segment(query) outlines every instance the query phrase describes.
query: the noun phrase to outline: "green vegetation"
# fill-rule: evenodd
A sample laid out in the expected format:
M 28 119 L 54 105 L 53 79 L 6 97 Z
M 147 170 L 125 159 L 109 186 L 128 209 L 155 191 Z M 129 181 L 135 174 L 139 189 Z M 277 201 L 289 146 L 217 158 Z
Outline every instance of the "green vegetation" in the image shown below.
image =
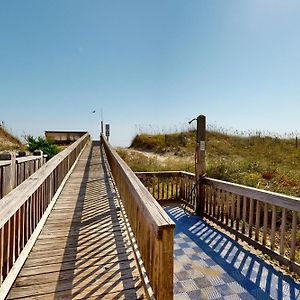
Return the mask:
M 223 180 L 291 195 L 300 196 L 300 147 L 296 149 L 295 139 L 287 137 L 283 138 L 267 136 L 262 136 L 260 132 L 256 135 L 236 135 L 212 130 L 207 132 L 207 176 Z M 194 130 L 186 132 L 169 134 L 159 134 L 155 135 L 143 134 L 137 135 L 132 142 L 130 149 L 119 149 L 118 152 L 134 171 L 182 170 L 194 172 L 194 158 L 195 140 L 196 132 Z
M 28 144 L 27 149 L 26 147 L 19 139 L 12 134 L 6 129 L 4 127 L 0 126 L 0 151 L 8 151 L 19 150 L 23 151 L 28 150 L 32 152 L 36 150 L 42 150 L 44 154 L 48 154 L 48 159 L 52 158 L 55 155 L 60 151 L 60 148 L 51 140 L 47 140 L 42 137 L 39 137 L 35 138 L 31 135 L 25 136 L 25 139 Z
M 28 144 L 28 149 L 31 153 L 32 152 L 36 150 L 42 150 L 44 154 L 47 154 L 48 156 L 48 160 L 58 153 L 59 152 L 59 148 L 58 147 L 52 140 L 46 139 L 40 136 L 41 137 L 34 138 L 34 137 L 29 135 L 29 136 L 26 137 L 26 140 Z

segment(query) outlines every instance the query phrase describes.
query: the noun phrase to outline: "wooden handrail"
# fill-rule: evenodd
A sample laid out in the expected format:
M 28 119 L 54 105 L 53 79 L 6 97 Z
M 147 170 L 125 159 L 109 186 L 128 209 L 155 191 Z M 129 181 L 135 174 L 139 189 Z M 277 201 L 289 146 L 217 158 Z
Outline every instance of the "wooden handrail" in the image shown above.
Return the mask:
M 41 156 L 37 156 L 29 155 L 31 156 L 17 157 L 16 156 L 16 161 L 17 163 L 21 163 L 34 160 L 38 160 L 42 157 Z M 11 164 L 11 160 L 2 160 L 4 161 L 0 161 L 0 167 L 3 166 L 7 166 Z
M 16 158 L 16 162 L 19 163 L 27 162 L 28 161 L 38 160 L 42 157 L 41 156 L 37 156 L 29 155 L 31 156 L 18 157 Z M 3 166 L 7 166 L 11 164 L 11 160 L 2 160 L 4 161 L 0 161 L 0 167 Z
M 205 216 L 235 234 L 237 238 L 244 240 L 268 255 L 286 265 L 293 271 L 300 274 L 300 259 L 296 255 L 299 250 L 299 243 L 297 246 L 297 230 L 299 230 L 300 216 L 300 198 L 258 189 L 241 185 L 210 178 L 204 178 L 203 182 L 205 186 Z
M 300 198 L 281 194 L 241 185 L 211 178 L 205 177 L 202 180 L 205 190 L 204 216 L 227 230 L 239 238 L 259 249 L 273 258 L 290 267 L 290 269 L 300 274 L 300 258 L 295 254 L 299 253 L 299 240 L 297 240 L 297 230 L 299 230 L 300 216 Z M 186 172 L 175 172 L 140 172 L 136 174 L 147 187 L 149 191 L 154 191 L 153 195 L 157 200 L 162 201 L 167 198 L 163 196 L 163 191 L 166 191 L 169 184 L 170 178 L 174 181 L 174 176 L 178 176 L 180 192 L 179 193 L 180 199 L 184 201 L 189 199 L 188 204 L 194 205 L 191 202 L 191 194 L 192 188 L 195 182 L 195 174 Z
M 3 160 L 5 161 L 0 161 L 0 167 L 5 166 L 9 166 L 11 164 L 10 160 Z
M 87 133 L 82 137 L 67 148 L 62 151 L 56 155 L 51 159 L 41 168 L 21 184 L 9 194 L 3 198 L 0 202 L 0 229 L 6 223 L 27 200 L 41 185 L 57 168 L 66 158 L 68 158 L 73 151 L 76 151 L 75 156 L 79 153 L 77 147 L 86 141 L 89 135 Z M 68 168 L 72 166 L 69 165 Z
M 188 178 L 195 179 L 195 174 L 190 172 L 182 171 L 180 171 L 181 176 L 190 177 Z
M 42 159 L 40 158 L 44 156 L 37 156 L 29 155 L 31 156 L 18 157 L 17 156 L 16 161 L 18 164 L 30 161 L 32 161 Z
M 59 188 L 64 179 L 89 139 L 89 135 L 88 133 L 51 159 L 26 180 L 0 200 L 0 285 L 1 283 L 0 293 L 1 297 L 2 286 L 17 260 L 25 250 L 28 242 L 38 226 L 53 197 Z
M 11 160 L 0 161 L 0 199 L 2 198 L 10 192 L 17 186 L 23 182 L 41 167 L 46 162 L 46 158 L 43 156 L 28 156 L 15 158 Z
M 173 299 L 173 256 L 174 230 L 175 224 L 169 217 L 159 204 L 155 200 L 145 187 L 133 172 L 121 158 L 107 141 L 105 137 L 101 134 L 101 142 L 104 148 L 110 167 L 112 173 L 133 232 L 136 239 L 147 274 L 156 299 L 161 300 L 169 300 Z
M 272 205 L 276 205 L 286 209 L 290 209 L 295 211 L 300 212 L 300 198 L 286 195 L 269 191 L 259 189 L 238 184 L 228 182 L 211 178 L 206 177 L 203 182 L 207 185 L 212 186 L 219 189 L 242 196 L 252 198 Z
M 136 172 L 134 173 L 138 176 L 141 176 L 146 175 L 147 177 L 151 176 L 155 177 L 160 176 L 166 177 L 170 176 L 171 177 L 175 176 L 179 176 L 181 172 L 179 171 L 154 171 L 152 172 Z

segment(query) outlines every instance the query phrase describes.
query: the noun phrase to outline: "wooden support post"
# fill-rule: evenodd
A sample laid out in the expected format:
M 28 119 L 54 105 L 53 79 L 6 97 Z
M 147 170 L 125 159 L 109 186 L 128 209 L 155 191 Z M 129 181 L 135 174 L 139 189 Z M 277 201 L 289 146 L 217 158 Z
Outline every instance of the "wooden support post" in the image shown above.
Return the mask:
M 185 192 L 185 179 L 183 175 L 181 173 L 180 175 L 180 187 L 179 194 L 180 200 L 184 200 L 186 201 L 189 199 L 186 199 L 186 196 L 184 190 Z
M 200 115 L 197 119 L 197 137 L 196 170 L 196 179 L 198 182 L 198 190 L 197 188 L 198 195 L 198 199 L 199 203 L 197 205 L 197 211 L 196 213 L 201 216 L 202 216 L 204 212 L 205 198 L 205 188 L 203 183 L 202 185 L 201 179 L 205 174 L 206 170 L 205 165 L 206 141 L 206 118 L 204 115 Z
M 33 153 L 34 156 L 39 156 L 39 160 L 36 160 L 34 168 L 34 172 L 38 170 L 44 163 L 44 154 L 42 150 L 35 150 Z M 36 161 L 37 163 L 39 165 L 36 165 Z
M 16 154 L 13 152 L 10 153 L 11 158 L 11 162 L 10 169 L 11 167 L 10 186 L 10 191 L 12 191 L 16 186 L 16 172 L 17 174 L 16 169 L 17 168 L 16 161 Z

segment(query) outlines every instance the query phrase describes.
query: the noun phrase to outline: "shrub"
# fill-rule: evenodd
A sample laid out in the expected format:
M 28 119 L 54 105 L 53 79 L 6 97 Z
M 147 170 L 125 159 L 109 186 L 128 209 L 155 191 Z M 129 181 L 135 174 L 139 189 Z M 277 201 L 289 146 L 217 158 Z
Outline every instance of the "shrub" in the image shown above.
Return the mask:
M 44 154 L 48 155 L 47 160 L 48 160 L 52 158 L 54 156 L 59 152 L 59 148 L 58 147 L 52 140 L 46 139 L 40 136 L 36 138 L 33 138 L 35 137 L 29 135 L 29 136 L 26 137 L 26 140 L 28 144 L 28 149 L 31 153 L 32 152 L 36 150 L 42 150 Z

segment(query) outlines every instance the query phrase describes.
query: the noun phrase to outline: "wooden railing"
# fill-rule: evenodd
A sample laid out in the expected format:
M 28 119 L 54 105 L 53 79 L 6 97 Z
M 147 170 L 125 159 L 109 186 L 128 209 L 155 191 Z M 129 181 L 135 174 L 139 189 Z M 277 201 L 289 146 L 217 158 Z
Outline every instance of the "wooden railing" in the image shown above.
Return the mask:
M 62 182 L 74 163 L 89 139 L 89 134 L 85 135 L 63 151 L 58 154 L 45 164 L 31 176 L 7 195 L 0 200 L 0 281 L 1 285 L 0 292 L 0 299 L 7 291 L 13 282 L 15 276 L 20 269 L 26 258 L 26 253 L 28 254 L 38 234 L 42 227 L 42 222 L 45 222 L 45 216 L 53 202 L 51 201 L 59 189 Z
M 300 198 L 270 192 L 227 182 L 210 178 L 203 178 L 202 182 L 205 191 L 204 208 L 204 216 L 234 234 L 235 236 L 247 242 L 263 252 L 287 266 L 300 275 Z M 162 188 L 165 192 L 167 187 L 162 187 L 158 188 L 158 184 L 165 186 L 162 183 L 172 178 L 172 182 L 177 182 L 177 185 L 180 189 L 178 193 L 182 201 L 189 202 L 193 207 L 193 202 L 190 198 L 192 188 L 195 182 L 195 174 L 184 172 L 147 172 L 136 174 L 150 191 L 154 191 L 153 195 L 157 200 L 161 201 Z M 160 194 L 155 192 L 160 189 Z
M 101 141 L 103 146 L 117 187 L 134 235 L 145 267 L 146 272 L 155 296 L 159 300 L 168 300 L 173 299 L 173 249 L 174 229 L 175 225 L 165 212 L 141 182 L 126 164 L 119 156 L 109 144 L 102 134 Z
M 181 183 L 180 178 L 180 172 L 136 172 L 137 177 L 141 180 L 144 185 L 155 199 L 159 201 L 180 199 L 181 197 L 180 193 L 181 189 L 180 184 Z
M 184 172 L 178 171 L 169 171 L 165 172 L 137 172 L 135 173 L 140 180 L 148 190 L 154 198 L 158 201 L 177 200 L 184 201 L 188 204 L 191 209 L 195 209 L 196 203 L 195 195 L 191 194 L 195 181 L 195 175 L 191 173 Z
M 300 199 L 298 198 L 253 188 L 209 178 L 205 178 L 203 183 L 205 184 L 205 216 L 235 234 L 237 238 L 241 238 L 275 259 L 288 266 L 293 271 L 300 274 L 300 248 L 300 224 L 299 220 L 300 204 Z
M 35 172 L 46 162 L 46 158 L 42 155 L 40 156 L 31 156 L 16 158 L 12 156 L 11 160 L 6 160 L 0 161 L 0 199 L 6 195 L 17 186 L 23 182 Z

